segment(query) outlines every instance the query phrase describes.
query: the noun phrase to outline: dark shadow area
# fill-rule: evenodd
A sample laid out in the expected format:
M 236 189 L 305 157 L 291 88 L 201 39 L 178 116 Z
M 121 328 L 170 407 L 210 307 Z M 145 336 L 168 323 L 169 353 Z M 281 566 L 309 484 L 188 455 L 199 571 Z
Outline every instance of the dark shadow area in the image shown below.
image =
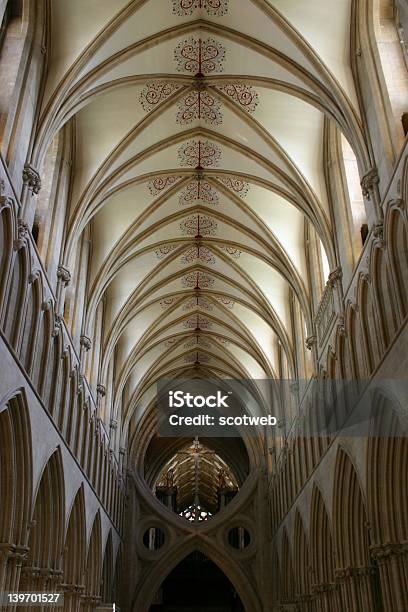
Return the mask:
M 198 552 L 194 552 L 184 559 L 169 575 L 164 581 L 156 598 L 156 603 L 150 608 L 150 612 L 246 612 L 239 597 L 229 580 L 219 568 L 209 559 L 204 555 Z

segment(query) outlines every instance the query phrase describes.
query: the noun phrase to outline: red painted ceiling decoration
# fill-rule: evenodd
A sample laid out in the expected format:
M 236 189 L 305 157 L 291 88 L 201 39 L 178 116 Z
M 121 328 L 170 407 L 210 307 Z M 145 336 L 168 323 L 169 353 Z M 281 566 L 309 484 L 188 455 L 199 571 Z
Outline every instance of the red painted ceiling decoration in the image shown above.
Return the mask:
M 248 193 L 249 189 L 249 183 L 239 178 L 232 176 L 217 176 L 216 178 L 222 183 L 229 189 L 234 192 L 242 198 L 246 197 Z
M 190 310 L 198 308 L 209 311 L 210 311 L 214 310 L 212 305 L 206 298 L 196 296 L 198 297 L 191 298 L 184 304 L 183 309 L 184 310 Z
M 172 305 L 176 302 L 176 298 L 174 297 L 165 297 L 167 298 L 163 298 L 160 302 L 160 305 L 162 309 L 166 309 Z
M 211 205 L 219 205 L 219 195 L 215 188 L 203 177 L 202 178 L 201 173 L 197 173 L 197 178 L 190 182 L 180 194 L 179 203 L 183 206 L 185 206 L 197 203 Z
M 213 324 L 209 319 L 198 314 L 188 319 L 183 322 L 183 326 L 188 329 L 198 329 L 202 330 L 211 328 Z
M 232 246 L 228 245 L 224 245 L 220 247 L 220 248 L 232 257 L 237 259 L 241 257 L 242 251 Z
M 183 178 L 182 176 L 168 176 L 164 177 L 158 177 L 148 182 L 147 185 L 151 195 L 155 196 L 159 194 L 175 184 Z
M 189 355 L 185 356 L 184 361 L 187 363 L 207 363 L 211 361 L 211 357 L 205 353 L 198 351 L 196 352 L 190 353 Z
M 216 300 L 226 307 L 231 309 L 234 307 L 235 303 L 235 301 L 226 296 L 218 296 L 217 295 Z
M 203 348 L 208 348 L 211 346 L 211 342 L 197 334 L 194 338 L 192 338 L 187 342 L 184 344 L 184 348 L 187 349 L 192 348 L 196 346 Z
M 211 95 L 204 89 L 199 89 L 192 92 L 178 102 L 178 111 L 176 117 L 176 122 L 182 125 L 187 125 L 196 120 L 201 120 L 211 125 L 220 125 L 223 120 L 220 101 Z
M 226 54 L 226 50 L 222 43 L 212 38 L 204 39 L 191 37 L 178 44 L 174 52 L 174 55 L 177 67 L 177 71 L 190 73 L 198 78 L 202 78 L 206 75 L 214 73 L 221 73 L 224 69 L 224 63 Z
M 221 86 L 217 88 L 230 98 L 243 109 L 250 113 L 254 112 L 259 102 L 259 96 L 252 86 L 247 85 L 243 83 L 232 83 Z
M 218 145 L 207 140 L 191 140 L 179 147 L 178 152 L 179 165 L 192 167 L 198 170 L 205 168 L 214 167 L 218 167 L 221 157 L 221 149 Z
M 199 214 L 189 216 L 180 223 L 180 228 L 183 235 L 195 236 L 198 239 L 204 236 L 216 235 L 217 228 L 217 224 L 215 220 L 205 215 Z
M 201 245 L 197 245 L 190 248 L 182 255 L 181 259 L 181 263 L 185 264 L 189 264 L 193 262 L 200 262 L 205 263 L 213 266 L 216 262 L 215 256 L 213 254 L 208 248 Z
M 209 275 L 201 271 L 192 272 L 182 277 L 181 281 L 183 288 L 189 288 L 197 290 L 197 292 L 202 289 L 212 287 L 215 283 L 215 279 Z
M 167 245 L 162 245 L 158 248 L 155 251 L 156 255 L 158 259 L 162 259 L 178 248 L 178 245 L 172 244 L 165 244 Z
M 174 82 L 160 81 L 153 81 L 146 83 L 145 88 L 141 91 L 139 99 L 144 111 L 149 112 L 167 99 L 172 94 L 182 87 Z
M 209 16 L 219 17 L 228 14 L 228 8 L 229 0 L 172 0 L 173 8 L 173 13 L 179 16 L 192 16 L 196 10 L 205 10 Z

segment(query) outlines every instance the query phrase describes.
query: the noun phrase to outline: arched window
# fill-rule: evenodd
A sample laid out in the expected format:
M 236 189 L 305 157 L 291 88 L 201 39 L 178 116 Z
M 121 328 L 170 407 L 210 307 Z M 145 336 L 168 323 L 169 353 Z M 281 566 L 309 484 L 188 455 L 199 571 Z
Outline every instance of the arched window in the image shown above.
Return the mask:
M 395 127 L 397 152 L 399 151 L 404 141 L 408 108 L 408 59 L 407 38 L 404 28 L 403 17 L 407 8 L 403 8 L 404 2 L 397 3 L 393 0 L 376 0 L 376 9 L 374 17 L 374 25 L 376 41 L 380 59 L 382 71 Z
M 355 259 L 358 259 L 368 233 L 367 218 L 361 187 L 358 166 L 356 157 L 348 141 L 342 134 L 341 137 L 341 143 L 342 149 L 344 170 L 348 191 L 349 202 L 351 215 L 351 232 L 353 243 Z

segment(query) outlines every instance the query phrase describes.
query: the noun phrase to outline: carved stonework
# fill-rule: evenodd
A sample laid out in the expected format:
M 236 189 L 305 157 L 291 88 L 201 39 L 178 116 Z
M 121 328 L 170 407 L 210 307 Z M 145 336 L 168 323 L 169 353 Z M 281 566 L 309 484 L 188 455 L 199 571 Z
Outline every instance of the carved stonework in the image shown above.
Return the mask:
M 27 163 L 24 167 L 22 176 L 23 178 L 23 182 L 32 193 L 36 195 L 40 192 L 41 186 L 41 180 L 40 176 L 38 172 L 31 164 Z
M 342 271 L 341 267 L 338 267 L 331 272 L 330 273 L 328 279 L 328 284 L 333 288 L 339 283 L 341 282 L 342 276 Z
M 63 318 L 61 315 L 57 314 L 56 313 L 54 323 L 54 327 L 51 335 L 54 337 L 58 336 L 62 328 L 62 324 Z
M 306 348 L 309 350 L 311 350 L 316 343 L 317 341 L 316 335 L 313 334 L 313 335 L 308 336 L 305 341 Z
M 103 384 L 99 383 L 98 382 L 96 389 L 98 395 L 102 397 L 105 397 L 106 393 L 106 388 Z
M 371 200 L 371 195 L 375 186 L 379 184 L 379 177 L 377 169 L 374 167 L 365 174 L 361 180 L 362 195 L 368 200 Z
M 382 248 L 384 245 L 384 228 L 382 223 L 377 223 L 379 224 L 374 225 L 372 230 L 373 236 L 373 240 L 378 246 Z
M 80 340 L 80 345 L 85 351 L 89 351 L 92 345 L 92 341 L 89 337 L 85 335 L 81 335 Z
M 112 418 L 110 421 L 110 428 L 115 431 L 116 430 L 118 425 L 118 421 L 117 420 Z
M 395 556 L 401 556 L 408 555 L 408 542 L 399 542 L 395 543 L 390 543 L 378 545 L 374 545 L 370 548 L 373 558 L 380 561 L 388 557 Z
M 29 235 L 29 229 L 28 225 L 26 221 L 22 219 L 18 219 L 17 232 L 17 237 L 14 243 L 14 249 L 17 250 L 21 249 L 26 243 Z
M 338 333 L 340 336 L 346 336 L 346 333 L 345 320 L 343 316 L 340 316 L 338 319 L 338 323 L 337 327 Z
M 59 264 L 57 271 L 57 277 L 63 284 L 66 288 L 68 286 L 71 280 L 71 274 L 69 270 L 63 266 Z

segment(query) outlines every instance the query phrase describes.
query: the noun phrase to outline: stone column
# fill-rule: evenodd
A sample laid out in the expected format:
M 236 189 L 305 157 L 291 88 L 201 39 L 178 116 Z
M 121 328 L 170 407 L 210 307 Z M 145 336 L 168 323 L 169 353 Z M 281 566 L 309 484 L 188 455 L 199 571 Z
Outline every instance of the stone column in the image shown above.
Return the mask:
M 96 609 L 99 605 L 101 601 L 101 597 L 93 595 L 84 595 L 81 597 L 81 601 L 80 610 L 84 612 L 91 612 Z
M 392 543 L 372 547 L 371 551 L 373 556 L 376 560 L 378 565 L 384 612 L 402 612 L 406 610 L 408 599 L 408 542 Z
M 76 612 L 80 609 L 80 605 L 82 594 L 84 590 L 84 585 L 72 584 L 65 583 L 60 586 L 64 594 L 64 612 Z
M 27 162 L 24 166 L 22 174 L 23 185 L 23 189 L 21 198 L 23 214 L 23 217 L 30 227 L 31 227 L 34 221 L 36 206 L 36 202 L 37 198 L 32 196 L 38 196 L 41 189 L 41 179 L 38 170 L 34 166 Z
M 64 308 L 63 307 L 65 296 L 65 290 L 69 285 L 71 281 L 71 274 L 69 270 L 63 266 L 59 264 L 57 271 L 57 277 L 56 300 L 57 304 L 56 309 L 57 314 L 63 315 Z
M 374 611 L 376 602 L 375 603 L 373 584 L 373 575 L 376 569 L 372 566 L 362 566 L 360 567 L 350 567 L 340 570 L 336 570 L 336 579 L 340 586 L 343 609 L 348 612 Z
M 316 612 L 344 612 L 341 603 L 341 598 L 338 585 L 333 582 L 331 583 L 324 583 L 313 585 L 312 590 L 314 594 L 315 608 Z
M 383 222 L 383 211 L 381 207 L 381 203 L 379 191 L 379 175 L 376 167 L 373 167 L 361 178 L 361 185 L 362 193 L 365 200 L 368 222 L 369 220 L 370 229 L 374 226 Z

